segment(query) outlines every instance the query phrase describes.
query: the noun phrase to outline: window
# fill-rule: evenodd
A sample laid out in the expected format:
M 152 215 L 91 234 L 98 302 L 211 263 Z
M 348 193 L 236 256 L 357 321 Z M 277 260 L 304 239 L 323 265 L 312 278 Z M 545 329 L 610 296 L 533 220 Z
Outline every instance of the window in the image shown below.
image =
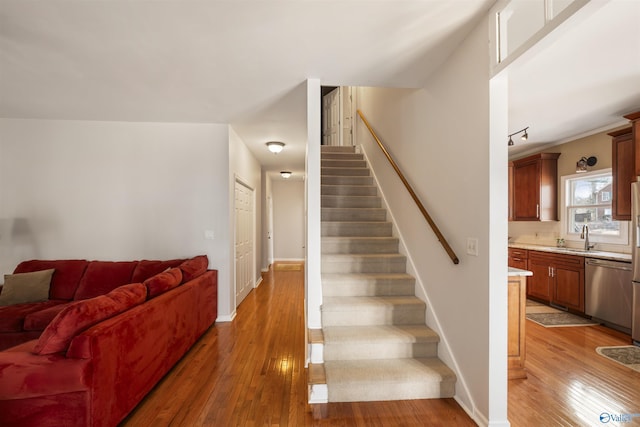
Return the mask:
M 567 176 L 562 178 L 565 197 L 564 209 L 562 221 L 563 225 L 563 235 L 569 240 L 579 240 L 584 225 L 588 225 L 590 240 L 594 242 L 622 244 L 628 244 L 628 227 L 626 222 L 612 220 L 612 208 L 611 204 L 612 186 L 612 175 L 610 170 L 600 171 L 591 173 Z

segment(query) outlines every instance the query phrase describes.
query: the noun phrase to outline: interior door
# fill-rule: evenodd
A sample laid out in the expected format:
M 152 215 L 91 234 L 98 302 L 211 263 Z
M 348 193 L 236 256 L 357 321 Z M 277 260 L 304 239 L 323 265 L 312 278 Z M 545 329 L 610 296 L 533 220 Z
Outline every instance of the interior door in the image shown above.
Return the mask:
M 323 128 L 322 135 L 323 139 L 322 144 L 336 146 L 342 145 L 342 130 L 341 126 L 342 112 L 342 88 L 339 87 L 323 96 Z
M 236 308 L 253 288 L 253 283 L 255 275 L 254 234 L 254 220 L 255 216 L 254 207 L 254 191 L 236 179 L 235 186 L 235 279 Z

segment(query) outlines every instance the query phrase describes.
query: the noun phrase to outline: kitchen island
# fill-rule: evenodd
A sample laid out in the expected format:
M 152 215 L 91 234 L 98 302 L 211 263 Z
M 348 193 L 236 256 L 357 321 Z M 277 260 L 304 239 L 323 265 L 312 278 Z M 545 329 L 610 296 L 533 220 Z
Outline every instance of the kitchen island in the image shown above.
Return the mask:
M 525 333 L 526 311 L 526 277 L 534 274 L 530 271 L 509 267 L 508 272 L 508 379 L 522 379 L 527 378 L 525 367 Z

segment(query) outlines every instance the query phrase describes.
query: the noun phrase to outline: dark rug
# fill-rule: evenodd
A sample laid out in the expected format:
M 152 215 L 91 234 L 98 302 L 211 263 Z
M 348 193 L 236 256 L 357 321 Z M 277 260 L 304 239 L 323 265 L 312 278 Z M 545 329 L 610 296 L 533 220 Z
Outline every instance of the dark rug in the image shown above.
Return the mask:
M 552 313 L 526 313 L 526 318 L 545 327 L 558 327 L 581 326 L 591 326 L 599 324 L 592 321 L 570 313 L 564 312 L 554 312 Z
M 595 349 L 597 353 L 607 358 L 634 370 L 640 372 L 640 347 L 634 346 L 610 346 L 608 347 L 599 347 Z

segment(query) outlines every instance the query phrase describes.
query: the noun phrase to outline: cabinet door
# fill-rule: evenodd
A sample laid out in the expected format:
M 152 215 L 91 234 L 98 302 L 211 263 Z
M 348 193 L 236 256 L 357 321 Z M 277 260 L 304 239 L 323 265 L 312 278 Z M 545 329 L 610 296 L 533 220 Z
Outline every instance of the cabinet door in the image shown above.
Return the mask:
M 631 220 L 631 183 L 635 181 L 635 168 L 634 164 L 635 154 L 635 145 L 632 135 L 631 128 L 609 134 L 612 136 L 612 173 L 613 177 L 612 216 L 612 220 Z
M 522 164 L 514 165 L 513 176 L 514 195 L 513 196 L 513 220 L 538 220 L 540 211 L 539 200 L 540 202 L 540 164 L 537 160 Z
M 508 167 L 508 220 L 511 221 L 514 219 L 513 209 L 514 207 L 514 189 L 513 185 L 514 177 L 513 179 L 514 167 L 513 162 L 509 162 Z
M 528 270 L 532 272 L 534 275 L 527 278 L 527 296 L 530 296 L 549 302 L 551 298 L 550 283 L 550 263 L 530 258 L 528 264 Z
M 552 301 L 556 304 L 582 312 L 584 312 L 584 269 L 561 266 L 554 266 L 552 272 L 554 285 Z

